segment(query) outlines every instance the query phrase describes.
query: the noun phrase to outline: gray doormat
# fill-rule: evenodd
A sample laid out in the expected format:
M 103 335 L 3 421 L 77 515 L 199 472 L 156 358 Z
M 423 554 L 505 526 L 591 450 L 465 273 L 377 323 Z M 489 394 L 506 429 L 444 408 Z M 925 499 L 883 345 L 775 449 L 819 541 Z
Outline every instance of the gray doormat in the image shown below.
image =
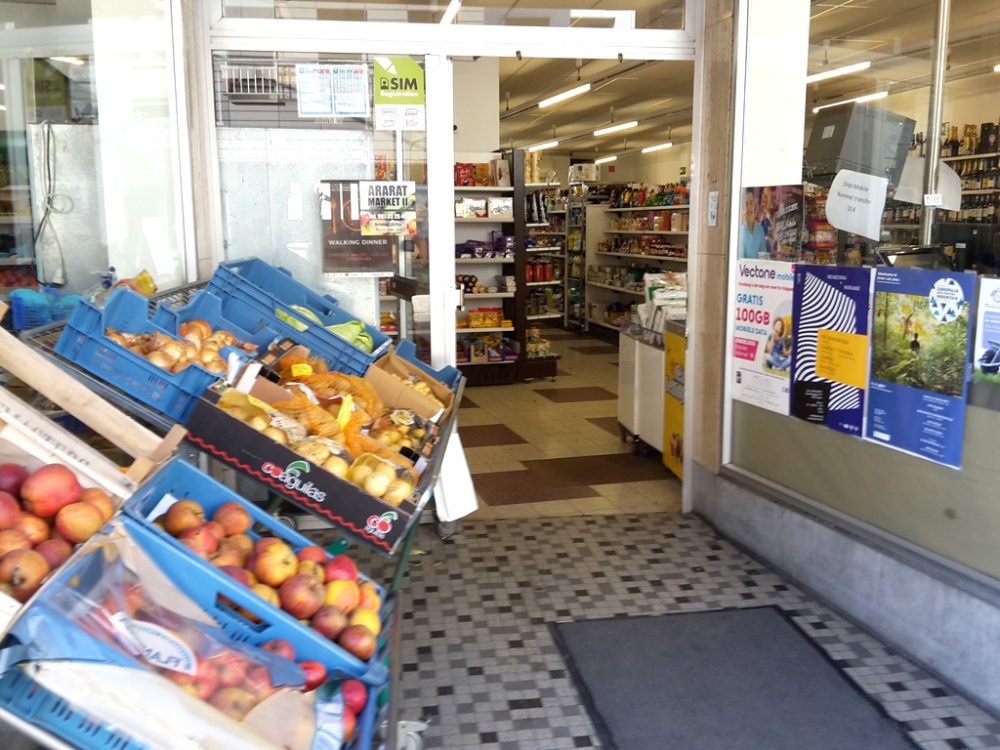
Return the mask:
M 552 624 L 552 629 L 605 747 L 620 750 L 911 750 L 916 746 L 896 722 L 830 663 L 825 654 L 776 607 L 764 607 L 655 616 L 605 619 Z

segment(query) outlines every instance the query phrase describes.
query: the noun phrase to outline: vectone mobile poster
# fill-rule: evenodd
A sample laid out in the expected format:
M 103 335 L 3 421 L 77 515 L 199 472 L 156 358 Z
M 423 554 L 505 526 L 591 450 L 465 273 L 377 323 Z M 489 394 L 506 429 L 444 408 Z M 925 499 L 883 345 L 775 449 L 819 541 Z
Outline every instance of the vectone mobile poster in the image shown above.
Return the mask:
M 973 357 L 973 377 L 970 385 L 969 404 L 1000 411 L 1000 279 L 992 278 L 981 278 L 980 283 L 975 342 Z

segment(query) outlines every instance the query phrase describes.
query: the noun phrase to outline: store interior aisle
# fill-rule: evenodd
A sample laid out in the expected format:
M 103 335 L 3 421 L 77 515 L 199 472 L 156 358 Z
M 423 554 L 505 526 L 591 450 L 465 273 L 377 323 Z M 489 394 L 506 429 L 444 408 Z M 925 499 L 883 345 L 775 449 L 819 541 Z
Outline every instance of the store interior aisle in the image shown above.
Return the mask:
M 560 355 L 558 378 L 503 386 L 468 388 L 459 416 L 459 429 L 480 502 L 480 510 L 472 517 L 477 520 L 621 513 L 678 512 L 680 507 L 680 484 L 656 457 L 632 456 L 630 446 L 621 440 L 616 418 L 618 365 L 617 348 L 592 337 L 549 328 L 542 332 Z

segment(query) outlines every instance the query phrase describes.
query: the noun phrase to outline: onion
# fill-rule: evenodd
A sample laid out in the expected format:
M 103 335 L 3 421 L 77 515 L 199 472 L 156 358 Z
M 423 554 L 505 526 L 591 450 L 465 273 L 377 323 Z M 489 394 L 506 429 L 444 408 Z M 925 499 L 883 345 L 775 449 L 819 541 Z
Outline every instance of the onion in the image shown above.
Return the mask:
M 154 351 L 145 358 L 151 363 L 164 369 L 169 369 L 173 363 L 162 351 Z
M 205 364 L 211 361 L 219 358 L 218 352 L 209 348 L 203 348 L 198 352 L 197 361 L 203 364 Z
M 202 363 L 203 367 L 210 372 L 220 374 L 225 372 L 227 368 L 225 361 L 219 356 Z
M 123 346 L 127 346 L 126 342 L 123 336 L 115 332 L 109 332 L 105 334 L 107 338 L 117 344 Z M 108 330 L 111 331 L 111 329 Z
M 224 346 L 232 346 L 236 341 L 236 337 L 230 332 L 222 330 L 216 330 L 210 338 L 214 338 L 220 340 Z
M 160 332 L 154 332 L 149 347 L 151 351 L 156 351 L 160 350 L 168 343 L 173 342 L 172 338 Z
M 198 357 L 199 349 L 195 345 L 186 340 L 179 342 L 182 348 L 181 359 L 187 361 L 195 361 Z
M 212 333 L 212 329 L 210 325 L 207 321 L 200 319 L 193 319 L 187 323 L 201 333 L 202 339 L 209 337 Z
M 201 349 L 203 338 L 198 330 L 188 330 L 187 332 L 181 334 L 181 338 L 190 343 L 197 349 Z
M 174 363 L 170 369 L 171 372 L 176 374 L 182 371 L 188 367 L 192 363 L 189 361 L 184 359 L 180 359 Z
M 159 351 L 170 359 L 171 364 L 175 363 L 180 359 L 183 352 L 183 348 L 180 342 L 172 340 L 165 344 Z

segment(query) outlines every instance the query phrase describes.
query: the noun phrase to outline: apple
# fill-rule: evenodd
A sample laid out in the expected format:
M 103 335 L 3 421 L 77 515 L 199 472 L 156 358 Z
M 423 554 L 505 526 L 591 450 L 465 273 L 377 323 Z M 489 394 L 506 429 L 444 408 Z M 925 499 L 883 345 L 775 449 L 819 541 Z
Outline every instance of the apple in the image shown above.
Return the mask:
M 221 547 L 216 553 L 209 558 L 212 564 L 217 567 L 233 567 L 242 568 L 243 559 L 241 557 L 239 552 L 233 548 L 229 547 Z
M 366 626 L 354 624 L 345 628 L 337 639 L 337 644 L 362 661 L 366 661 L 371 658 L 375 651 L 377 643 L 374 635 Z
M 187 547 L 192 553 L 201 558 L 206 560 L 210 560 L 210 556 L 208 552 L 204 547 L 200 540 L 186 539 L 188 540 L 179 540 L 181 544 Z
M 226 536 L 224 528 L 222 525 L 215 521 L 209 521 L 202 526 L 207 531 L 212 534 L 212 535 L 220 545 L 222 541 Z
M 349 625 L 363 625 L 375 636 L 379 635 L 381 628 L 381 622 L 377 613 L 370 610 L 358 608 L 350 616 L 348 621 Z
M 375 612 L 379 612 L 382 605 L 382 601 L 377 589 L 371 581 L 364 581 L 359 584 L 361 599 L 358 608 L 363 609 L 367 609 Z
M 336 607 L 345 613 L 349 613 L 358 607 L 361 600 L 360 588 L 353 580 L 335 579 L 326 584 L 325 604 Z
M 295 660 L 295 653 L 294 648 L 288 640 L 280 639 L 273 639 L 268 641 L 261 646 L 262 649 L 286 659 L 293 661 Z
M 22 485 L 29 475 L 29 471 L 24 467 L 17 464 L 9 463 L 4 463 L 0 465 L 0 491 L 7 493 L 15 497 L 19 496 Z
M 323 684 L 327 678 L 327 671 L 324 665 L 317 661 L 311 660 L 306 660 L 298 662 L 305 674 L 305 692 L 313 690 Z
M 101 511 L 102 521 L 106 522 L 111 519 L 115 511 L 114 504 L 110 496 L 104 491 L 98 488 L 89 488 L 84 490 L 80 498 L 80 502 L 87 502 L 92 504 Z
M 224 651 L 212 657 L 218 673 L 219 684 L 223 687 L 233 687 L 239 685 L 245 678 L 250 668 L 250 662 L 241 655 L 234 651 Z
M 204 523 L 205 514 L 200 504 L 191 500 L 181 500 L 174 503 L 162 517 L 164 529 L 170 534 L 176 537 L 187 530 L 199 527 Z
M 186 540 L 193 540 L 198 542 L 205 550 L 209 556 L 215 553 L 218 548 L 218 541 L 212 532 L 204 525 L 187 529 L 180 534 L 178 538 L 183 542 Z
M 232 547 L 241 553 L 245 559 L 254 550 L 254 543 L 251 537 L 245 534 L 238 534 L 225 537 L 220 543 L 220 547 Z
M 341 579 L 345 580 L 356 581 L 358 577 L 358 568 L 352 559 L 346 555 L 341 554 L 335 556 L 324 564 L 324 569 L 327 582 Z
M 256 553 L 256 558 L 254 562 L 253 572 L 261 582 L 276 587 L 282 584 L 297 572 L 298 562 L 291 548 L 280 541 L 269 545 Z
M 206 701 L 215 693 L 219 686 L 217 669 L 209 659 L 199 659 L 194 676 L 178 672 L 167 672 L 167 676 L 170 680 L 183 687 L 201 700 Z
M 358 680 L 350 679 L 342 682 L 340 686 L 345 705 L 349 709 L 356 715 L 361 713 L 367 703 L 368 697 L 368 691 L 364 684 Z
M 20 489 L 20 496 L 25 510 L 43 518 L 49 518 L 55 515 L 62 507 L 77 502 L 83 491 L 72 471 L 60 464 L 48 464 L 38 469 L 27 477 Z
M 297 572 L 299 574 L 309 575 L 317 580 L 318 583 L 323 584 L 325 579 L 324 571 L 320 564 L 312 560 L 303 560 L 298 563 Z
M 281 607 L 294 617 L 301 619 L 312 617 L 323 605 L 325 593 L 323 585 L 311 575 L 303 574 L 295 574 L 283 582 L 278 590 Z
M 63 563 L 72 554 L 73 548 L 68 542 L 63 539 L 52 538 L 44 541 L 34 549 L 45 558 L 51 569 L 54 569 Z
M 239 503 L 235 501 L 229 501 L 219 506 L 213 514 L 212 521 L 219 523 L 224 529 L 225 535 L 244 534 L 249 530 L 252 524 L 252 519 L 249 512 Z
M 210 703 L 228 717 L 240 722 L 254 706 L 255 702 L 254 695 L 247 690 L 237 687 L 222 687 L 210 698 Z
M 31 548 L 31 543 L 27 536 L 22 532 L 16 529 L 8 529 L 0 531 L 0 558 L 15 550 Z
M 0 530 L 5 529 L 14 528 L 21 515 L 21 511 L 20 506 L 16 498 L 11 494 L 5 491 L 0 491 Z
M 0 559 L 0 581 L 12 584 L 14 598 L 21 602 L 25 601 L 39 588 L 51 569 L 48 563 L 41 554 L 33 550 L 21 550 L 12 551 Z
M 247 677 L 242 686 L 250 692 L 257 701 L 262 701 L 274 693 L 277 689 L 272 683 L 269 671 L 266 666 L 257 666 L 248 673 Z
M 325 605 L 315 613 L 310 622 L 310 627 L 323 636 L 331 640 L 335 640 L 348 624 L 348 618 L 342 611 L 333 606 Z
M 252 585 L 249 578 L 249 573 L 244 569 L 234 565 L 224 565 L 219 568 L 221 572 L 223 572 L 230 577 L 242 585 L 248 588 Z
M 356 729 L 356 713 L 348 707 L 344 707 L 342 720 L 343 726 L 343 732 L 342 741 L 345 743 L 349 742 L 353 737 Z
M 259 583 L 255 583 L 250 586 L 250 590 L 276 608 L 280 608 L 280 600 L 277 590 L 265 584 Z M 256 623 L 260 621 L 259 617 L 245 608 L 239 608 L 239 612 L 251 622 Z
M 255 542 L 252 551 L 255 553 L 259 553 L 268 547 L 277 544 L 284 544 L 282 539 L 275 537 L 262 537 Z
M 14 528 L 22 532 L 29 540 L 32 545 L 36 546 L 49 539 L 51 531 L 49 525 L 44 519 L 29 513 L 22 513 Z
M 61 508 L 56 515 L 55 526 L 62 537 L 70 543 L 80 543 L 87 540 L 97 532 L 104 523 L 101 512 L 95 505 L 84 502 L 75 502 Z
M 297 557 L 300 562 L 308 561 L 312 561 L 319 564 L 325 563 L 328 558 L 326 551 L 322 547 L 316 546 L 307 546 L 300 549 L 297 554 Z

